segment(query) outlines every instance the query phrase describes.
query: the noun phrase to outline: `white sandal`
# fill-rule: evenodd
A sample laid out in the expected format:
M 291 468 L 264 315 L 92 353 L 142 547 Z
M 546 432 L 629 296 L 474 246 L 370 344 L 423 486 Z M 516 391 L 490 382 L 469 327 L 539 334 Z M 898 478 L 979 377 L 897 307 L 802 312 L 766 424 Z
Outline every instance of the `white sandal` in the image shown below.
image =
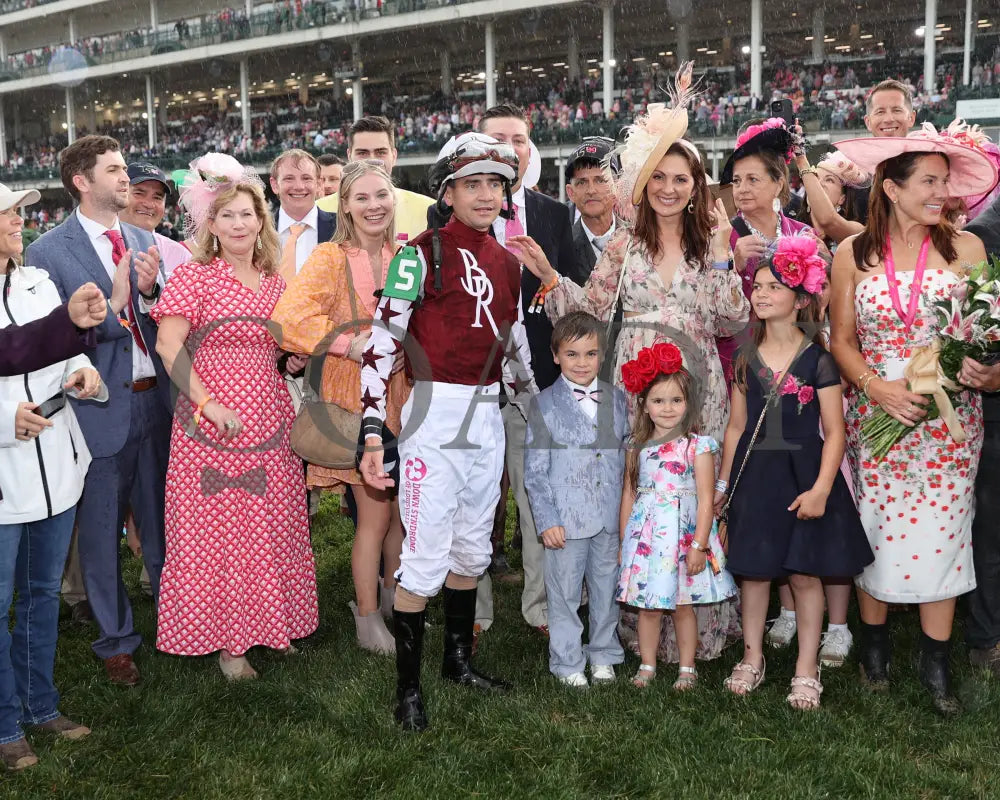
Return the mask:
M 654 679 L 656 674 L 656 666 L 642 663 L 632 680 L 633 685 L 639 688 L 646 688 L 652 679 Z
M 680 666 L 678 670 L 678 677 L 675 681 L 672 688 L 676 691 L 684 692 L 696 687 L 698 680 L 698 674 L 695 667 Z
M 786 696 L 786 701 L 793 709 L 801 711 L 812 711 L 821 707 L 821 698 L 824 688 L 819 679 L 821 672 L 818 667 L 817 672 L 817 679 L 805 676 L 795 676 L 790 680 L 791 692 Z M 801 691 L 796 691 L 797 687 L 803 687 L 814 691 L 816 695 L 806 694 Z M 795 705 L 800 702 L 805 705 Z
M 746 696 L 755 691 L 764 681 L 766 670 L 766 660 L 762 659 L 762 665 L 761 670 L 744 661 L 739 662 L 733 669 L 731 675 L 724 680 L 724 687 L 733 694 L 739 696 Z M 745 677 L 740 677 L 740 673 L 750 675 L 753 682 L 747 681 Z

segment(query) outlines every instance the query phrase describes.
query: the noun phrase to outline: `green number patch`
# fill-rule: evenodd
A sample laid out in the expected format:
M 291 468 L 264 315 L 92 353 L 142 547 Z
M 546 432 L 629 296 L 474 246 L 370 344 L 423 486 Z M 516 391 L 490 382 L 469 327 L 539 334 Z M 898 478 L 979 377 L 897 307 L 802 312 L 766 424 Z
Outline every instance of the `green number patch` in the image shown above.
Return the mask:
M 423 266 L 415 247 L 406 246 L 393 258 L 389 266 L 385 287 L 383 291 L 383 296 L 412 301 L 417 300 L 423 275 Z

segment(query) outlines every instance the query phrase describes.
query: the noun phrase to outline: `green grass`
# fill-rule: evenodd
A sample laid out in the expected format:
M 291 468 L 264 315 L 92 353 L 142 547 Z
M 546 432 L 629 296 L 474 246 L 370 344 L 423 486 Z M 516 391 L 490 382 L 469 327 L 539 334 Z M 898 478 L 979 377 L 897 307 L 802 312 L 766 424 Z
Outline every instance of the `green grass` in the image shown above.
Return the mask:
M 346 604 L 352 595 L 349 566 L 351 527 L 326 500 L 313 528 L 320 581 L 321 625 L 295 658 L 254 650 L 249 656 L 261 674 L 260 681 L 227 685 L 214 658 L 174 658 L 153 651 L 154 616 L 151 601 L 139 598 L 136 562 L 127 567 L 139 626 L 148 639 L 136 656 L 145 680 L 139 689 L 126 690 L 108 686 L 89 645 L 93 632 L 63 621 L 56 670 L 64 713 L 93 727 L 94 734 L 78 743 L 31 737 L 42 763 L 20 775 L 0 775 L 0 798 L 195 798 L 505 798 L 826 798 L 995 798 L 1000 793 L 1000 682 L 969 668 L 960 646 L 953 660 L 966 713 L 955 722 L 936 718 L 916 680 L 912 665 L 917 625 L 914 613 L 894 614 L 895 682 L 889 695 L 872 695 L 859 684 L 856 664 L 824 672 L 824 708 L 813 714 L 794 713 L 783 704 L 794 662 L 791 650 L 770 655 L 766 684 L 752 697 L 737 699 L 722 693 L 721 683 L 739 654 L 733 647 L 715 662 L 700 665 L 701 687 L 681 697 L 670 690 L 675 668 L 665 665 L 649 689 L 641 693 L 627 682 L 638 661 L 630 655 L 616 685 L 582 692 L 558 686 L 547 672 L 547 646 L 519 617 L 519 585 L 497 582 L 497 622 L 481 641 L 478 663 L 488 672 L 513 680 L 517 690 L 506 698 L 480 697 L 439 680 L 441 625 L 429 630 L 424 653 L 424 687 L 432 728 L 423 736 L 399 734 L 391 718 L 394 672 L 392 660 L 363 654 L 355 647 L 353 624 Z

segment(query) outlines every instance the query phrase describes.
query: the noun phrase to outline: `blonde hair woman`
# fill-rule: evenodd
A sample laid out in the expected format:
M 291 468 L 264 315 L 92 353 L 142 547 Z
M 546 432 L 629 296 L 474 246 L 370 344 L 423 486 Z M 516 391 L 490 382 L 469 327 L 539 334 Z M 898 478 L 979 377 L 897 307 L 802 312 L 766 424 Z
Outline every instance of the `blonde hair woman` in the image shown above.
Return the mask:
M 317 246 L 274 310 L 273 321 L 280 327 L 279 344 L 288 351 L 333 356 L 324 360 L 320 397 L 354 413 L 361 413 L 360 365 L 377 305 L 376 291 L 382 289 L 393 252 L 395 199 L 391 178 L 379 162 L 360 161 L 345 165 L 338 201 L 338 229 L 331 242 Z M 377 596 L 379 560 L 384 564 L 382 614 L 391 614 L 395 582 L 394 574 L 399 565 L 403 531 L 393 494 L 367 487 L 357 469 L 338 470 L 310 464 L 307 485 L 343 492 L 350 488 L 357 505 L 357 526 L 351 560 L 357 602 L 352 604 L 360 647 L 380 653 L 395 652 L 394 640 L 378 610 Z M 409 392 L 400 357 L 390 382 L 387 424 L 393 432 L 399 433 L 399 414 Z
M 286 283 L 276 274 L 281 251 L 258 177 L 229 156 L 211 154 L 193 162 L 190 182 L 182 190 L 188 235 L 194 242 L 191 263 L 176 268 L 152 313 L 159 325 L 157 350 L 180 393 L 174 414 L 166 492 L 166 558 L 160 590 L 157 648 L 177 655 L 201 655 L 220 650 L 220 667 L 229 680 L 257 677 L 244 653 L 258 645 L 285 652 L 292 651 L 291 640 L 311 635 L 318 623 L 315 571 L 310 542 L 302 464 L 289 447 L 289 434 L 294 415 L 289 395 L 276 366 L 277 348 L 266 326 Z

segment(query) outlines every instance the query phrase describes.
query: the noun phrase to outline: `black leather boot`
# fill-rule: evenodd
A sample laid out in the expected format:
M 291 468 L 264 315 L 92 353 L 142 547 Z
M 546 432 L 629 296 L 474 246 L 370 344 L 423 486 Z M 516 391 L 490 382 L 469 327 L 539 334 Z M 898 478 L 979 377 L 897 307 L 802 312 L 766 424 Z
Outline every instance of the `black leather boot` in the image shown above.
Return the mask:
M 951 645 L 950 640 L 944 641 L 935 640 L 921 632 L 918 672 L 920 681 L 931 695 L 935 710 L 943 716 L 952 716 L 962 711 L 958 699 L 951 693 L 949 662 Z
M 443 605 L 445 621 L 444 634 L 444 657 L 442 667 L 442 677 L 453 682 L 487 691 L 503 692 L 511 688 L 510 684 L 481 674 L 472 668 L 470 662 L 472 650 L 476 597 L 477 589 L 457 590 L 443 587 Z
M 891 645 L 887 623 L 872 625 L 862 622 L 861 645 L 859 652 L 860 666 L 862 681 L 871 688 L 880 691 L 889 689 L 888 671 L 891 651 Z
M 397 705 L 394 716 L 404 731 L 422 732 L 429 726 L 423 705 L 420 684 L 420 673 L 422 649 L 426 612 L 412 613 L 393 609 L 393 624 L 396 649 L 397 683 Z

